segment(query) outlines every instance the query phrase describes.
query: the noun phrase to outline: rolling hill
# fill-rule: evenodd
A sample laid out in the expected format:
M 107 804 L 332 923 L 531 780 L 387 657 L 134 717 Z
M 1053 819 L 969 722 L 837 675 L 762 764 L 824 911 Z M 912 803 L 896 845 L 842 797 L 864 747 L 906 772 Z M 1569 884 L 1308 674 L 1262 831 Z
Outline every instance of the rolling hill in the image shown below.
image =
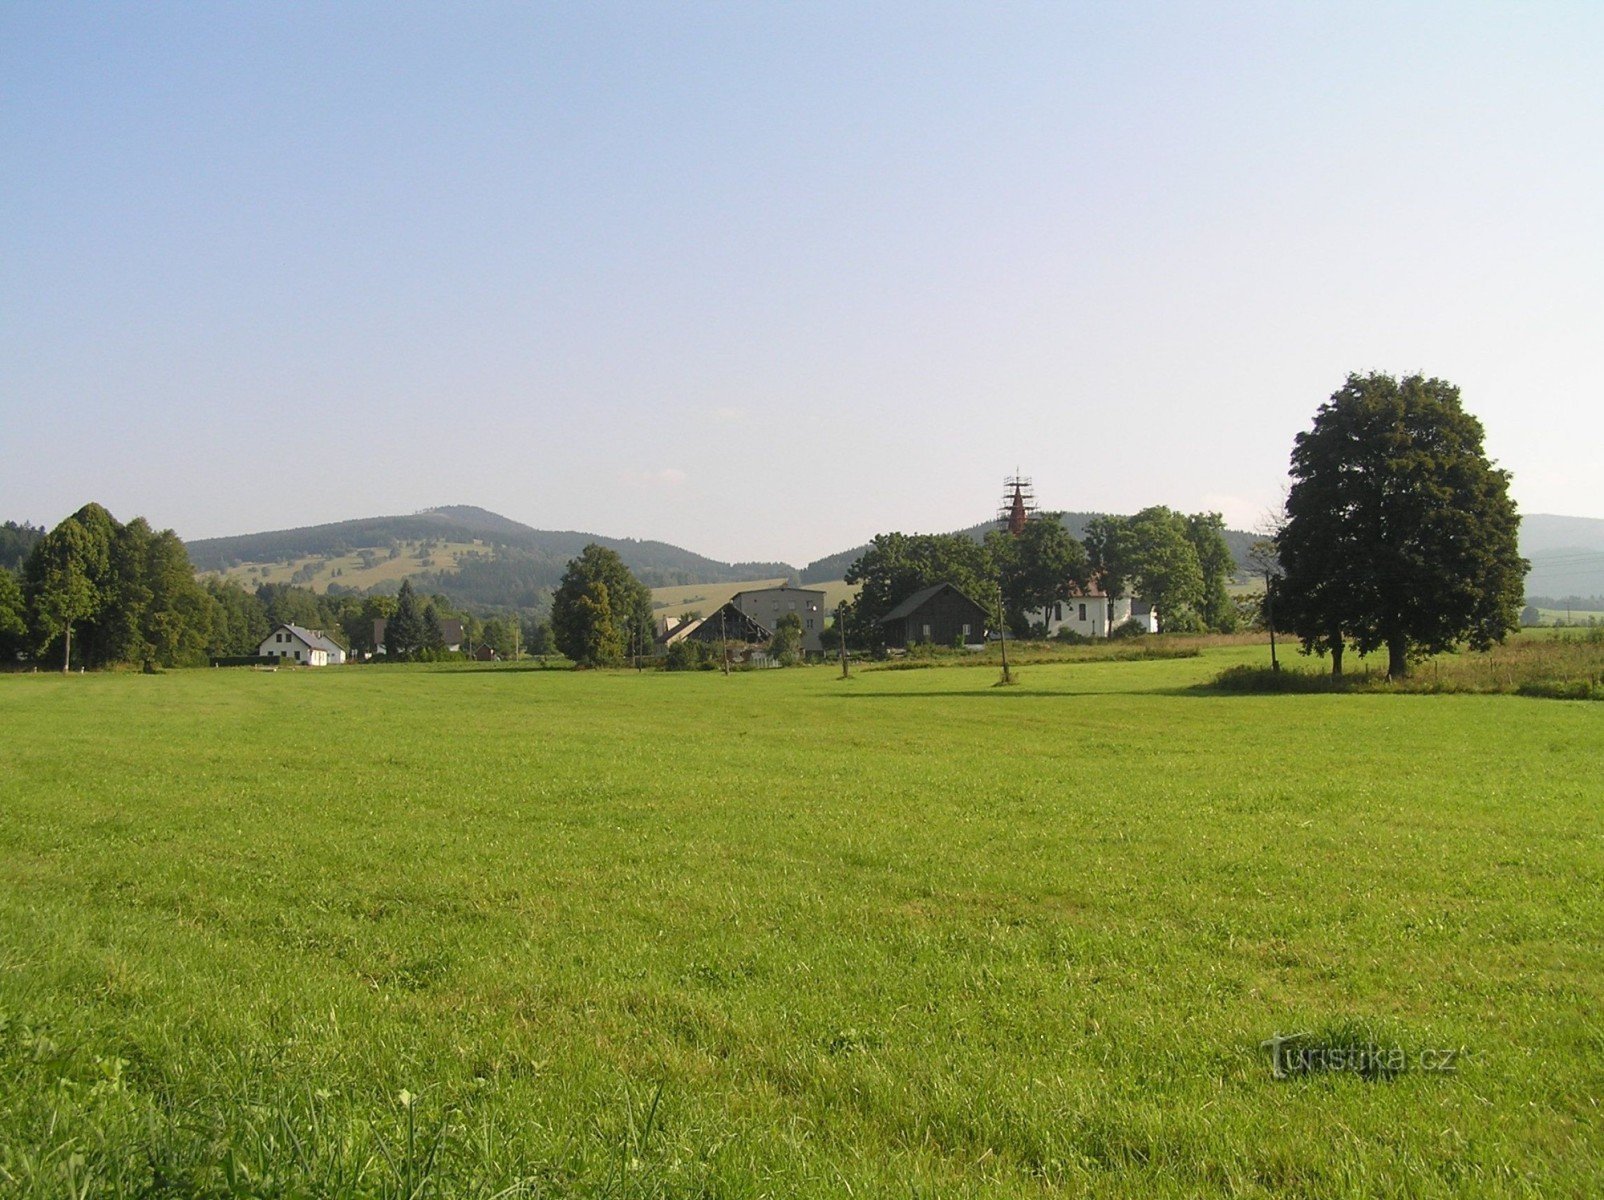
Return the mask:
M 1521 551 L 1532 563 L 1526 584 L 1527 595 L 1550 598 L 1604 596 L 1604 520 L 1548 514 L 1532 514 L 1522 518 Z
M 323 592 L 331 587 L 390 590 L 409 577 L 419 586 L 467 605 L 539 607 L 559 581 L 568 561 L 593 542 L 613 549 L 648 587 L 792 576 L 795 568 L 783 563 L 724 563 L 666 543 L 614 538 L 581 532 L 540 530 L 475 506 L 454 505 L 403 516 L 385 516 L 191 542 L 187 546 L 196 570 L 226 574 L 245 582 L 295 582 Z

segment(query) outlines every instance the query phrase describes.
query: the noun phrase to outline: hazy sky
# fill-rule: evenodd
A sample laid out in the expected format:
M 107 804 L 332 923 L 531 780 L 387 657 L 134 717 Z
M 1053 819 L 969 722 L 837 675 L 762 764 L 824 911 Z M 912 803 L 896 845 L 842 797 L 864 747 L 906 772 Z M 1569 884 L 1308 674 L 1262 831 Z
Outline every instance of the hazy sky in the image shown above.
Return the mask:
M 537 526 L 668 540 L 720 558 L 808 560 L 889 529 L 942 531 L 990 516 L 1006 473 L 1031 474 L 1044 507 L 1130 511 L 1151 503 L 1222 510 L 1238 526 L 1278 500 L 1292 438 L 1351 370 L 1422 371 L 1459 383 L 1525 511 L 1604 516 L 1604 4 L 1202 4 L 98 5 L 7 1 L 0 8 L 0 517 L 53 523 L 90 498 L 195 538 L 470 502 Z

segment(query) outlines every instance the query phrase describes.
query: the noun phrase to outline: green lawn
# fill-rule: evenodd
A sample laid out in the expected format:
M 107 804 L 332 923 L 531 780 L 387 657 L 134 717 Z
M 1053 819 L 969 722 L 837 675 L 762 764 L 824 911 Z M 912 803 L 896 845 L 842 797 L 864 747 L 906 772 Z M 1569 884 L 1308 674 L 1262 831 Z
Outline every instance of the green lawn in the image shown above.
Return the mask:
M 1595 1195 L 1604 1185 L 1604 705 L 1492 696 L 1334 695 L 1230 696 L 1190 690 L 1229 663 L 1264 661 L 1262 647 L 1236 645 L 1173 661 L 1031 665 L 1005 690 L 988 667 L 864 672 L 843 683 L 830 667 L 734 675 L 376 667 L 297 672 L 197 671 L 156 675 L 0 677 L 0 1196 L 1156 1196 Z M 1356 1034 L 1408 1054 L 1465 1047 L 1458 1071 L 1272 1079 L 1264 1038 L 1306 1030 L 1328 1043 Z

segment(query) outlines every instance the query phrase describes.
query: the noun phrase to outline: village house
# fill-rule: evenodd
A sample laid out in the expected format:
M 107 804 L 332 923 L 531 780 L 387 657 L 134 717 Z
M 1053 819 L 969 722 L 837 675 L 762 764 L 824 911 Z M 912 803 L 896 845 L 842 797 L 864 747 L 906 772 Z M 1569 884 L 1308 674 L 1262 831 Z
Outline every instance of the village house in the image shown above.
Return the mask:
M 882 619 L 887 646 L 903 649 L 916 644 L 953 645 L 960 642 L 965 645 L 980 644 L 985 640 L 988 615 L 985 609 L 950 583 L 942 583 L 921 590 L 908 597 Z
M 1025 617 L 1034 626 L 1044 626 L 1047 636 L 1051 637 L 1066 629 L 1088 638 L 1105 638 L 1126 622 L 1135 620 L 1146 633 L 1158 633 L 1158 615 L 1152 605 L 1136 597 L 1110 597 L 1099 590 L 1093 589 L 1046 607 L 1027 611 Z
M 308 629 L 292 624 L 280 624 L 264 638 L 258 649 L 258 656 L 286 659 L 308 666 L 340 665 L 346 663 L 346 651 L 321 631 Z
M 805 653 L 823 653 L 822 635 L 826 620 L 824 605 L 826 594 L 822 589 L 812 589 L 784 585 L 740 591 L 734 595 L 729 603 L 770 630 L 777 628 L 780 619 L 789 612 L 798 616 L 802 631 L 800 647 Z

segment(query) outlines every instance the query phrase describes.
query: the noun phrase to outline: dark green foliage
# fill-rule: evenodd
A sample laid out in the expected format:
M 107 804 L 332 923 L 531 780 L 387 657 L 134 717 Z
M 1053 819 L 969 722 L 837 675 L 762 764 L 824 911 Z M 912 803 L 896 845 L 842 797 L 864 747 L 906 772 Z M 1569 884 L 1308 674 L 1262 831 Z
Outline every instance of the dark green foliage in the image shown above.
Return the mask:
M 396 602 L 394 614 L 387 620 L 385 631 L 385 651 L 388 658 L 406 659 L 424 647 L 427 631 L 422 613 L 419 608 L 409 579 L 402 583 Z
M 1138 638 L 1144 636 L 1147 631 L 1143 623 L 1135 618 L 1131 618 L 1112 629 L 1108 636 L 1113 639 L 1122 639 Z
M 1088 584 L 1089 566 L 1085 548 L 1070 535 L 1058 514 L 1045 514 L 1028 522 L 1017 538 L 1002 530 L 993 530 L 984 541 L 1001 585 L 1009 627 L 1019 634 L 1030 633 L 1026 613 L 1069 598 L 1075 588 Z M 987 603 L 987 597 L 972 595 L 978 602 Z
M 651 645 L 653 623 L 650 591 L 630 572 L 616 552 L 593 542 L 570 562 L 553 599 L 551 629 L 557 649 L 579 666 L 619 665 L 634 647 Z
M 422 615 L 422 649 L 432 654 L 445 652 L 446 644 L 439 617 L 434 605 L 430 602 L 424 605 Z
M 0 568 L 0 664 L 14 662 L 18 657 L 26 652 L 28 636 L 26 603 L 18 579 L 9 569 Z
M 214 656 L 253 656 L 271 629 L 264 604 L 254 594 L 230 581 L 211 576 L 202 584 L 216 605 L 209 651 Z
M 917 590 L 947 582 L 986 608 L 994 607 L 998 581 L 994 563 L 985 547 L 961 535 L 910 535 L 892 533 L 877 535 L 848 570 L 845 582 L 862 584 L 857 600 L 847 609 L 847 634 L 852 645 L 878 649 L 885 645 L 885 630 L 881 619 Z
M 1203 625 L 1211 631 L 1225 633 L 1233 632 L 1237 625 L 1237 610 L 1227 590 L 1228 580 L 1237 568 L 1232 551 L 1226 539 L 1223 517 L 1218 513 L 1199 513 L 1186 517 L 1187 536 L 1196 554 L 1202 577 L 1202 586 L 1197 606 L 1197 613 Z
M 782 666 L 793 666 L 799 659 L 803 629 L 801 619 L 796 613 L 785 613 L 776 624 L 770 652 Z
M 9 520 L 0 525 L 0 570 L 18 570 L 26 560 L 34 545 L 44 537 L 46 530 L 41 526 L 34 526 L 26 522 L 19 523 Z
M 1340 671 L 1341 649 L 1348 643 L 1364 654 L 1386 647 L 1390 676 L 1406 675 L 1411 655 L 1438 653 L 1462 642 L 1483 650 L 1517 627 L 1526 568 L 1517 548 L 1519 517 L 1508 492 L 1509 476 L 1485 458 L 1481 423 L 1463 409 L 1456 386 L 1417 375 L 1402 380 L 1375 373 L 1354 376 L 1318 410 L 1312 429 L 1296 437 L 1285 526 L 1277 542 L 1286 577 L 1277 590 L 1277 622 L 1298 634 L 1306 652 L 1332 652 L 1334 670 Z
M 531 654 L 543 657 L 556 652 L 556 646 L 550 621 L 523 621 L 522 637 L 526 651 Z
M 142 517 L 121 525 L 99 504 L 88 504 L 36 542 L 25 567 L 25 591 L 33 650 L 44 660 L 93 667 L 129 662 L 161 667 L 201 664 L 216 646 L 222 611 L 215 596 L 196 581 L 182 543 L 170 529 L 155 533 Z
M 1190 538 L 1190 527 L 1187 517 L 1164 506 L 1154 506 L 1141 511 L 1129 520 L 1126 531 L 1127 566 L 1134 591 L 1155 607 L 1162 632 L 1185 609 L 1196 609 L 1202 600 L 1204 580 L 1197 553 Z
M 716 670 L 720 665 L 721 648 L 717 644 L 689 638 L 683 638 L 669 647 L 664 659 L 664 667 L 668 670 Z

